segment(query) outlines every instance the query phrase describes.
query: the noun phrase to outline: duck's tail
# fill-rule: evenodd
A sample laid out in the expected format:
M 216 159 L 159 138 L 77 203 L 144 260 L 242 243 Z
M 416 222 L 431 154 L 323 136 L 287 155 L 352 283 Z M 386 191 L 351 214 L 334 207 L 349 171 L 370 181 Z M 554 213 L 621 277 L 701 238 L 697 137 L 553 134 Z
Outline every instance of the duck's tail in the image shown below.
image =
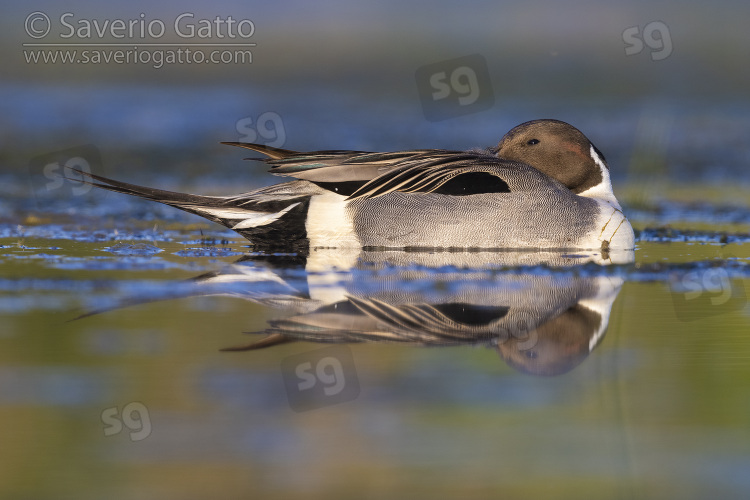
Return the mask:
M 315 193 L 302 183 L 289 183 L 297 186 L 274 186 L 235 196 L 209 196 L 175 192 L 137 185 L 115 180 L 68 167 L 72 171 L 78 174 L 76 181 L 112 191 L 135 196 L 168 205 L 190 213 L 195 214 L 230 228 L 253 242 L 256 246 L 289 248 L 307 242 L 304 222 L 310 197 Z

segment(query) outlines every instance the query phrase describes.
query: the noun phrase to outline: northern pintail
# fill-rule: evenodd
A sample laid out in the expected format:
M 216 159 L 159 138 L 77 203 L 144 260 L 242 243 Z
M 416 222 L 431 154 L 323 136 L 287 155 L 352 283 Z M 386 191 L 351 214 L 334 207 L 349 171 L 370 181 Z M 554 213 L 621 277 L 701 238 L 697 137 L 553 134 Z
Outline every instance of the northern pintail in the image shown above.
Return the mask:
M 156 201 L 202 216 L 232 229 L 262 248 L 368 248 L 579 249 L 633 249 L 634 233 L 613 193 L 608 166 L 603 155 L 580 130 L 562 121 L 545 119 L 526 122 L 510 130 L 493 149 L 461 151 L 419 150 L 380 153 L 356 151 L 331 151 L 299 152 L 243 142 L 223 142 L 262 153 L 273 174 L 297 179 L 234 196 L 203 196 L 147 188 L 81 172 L 92 185 Z

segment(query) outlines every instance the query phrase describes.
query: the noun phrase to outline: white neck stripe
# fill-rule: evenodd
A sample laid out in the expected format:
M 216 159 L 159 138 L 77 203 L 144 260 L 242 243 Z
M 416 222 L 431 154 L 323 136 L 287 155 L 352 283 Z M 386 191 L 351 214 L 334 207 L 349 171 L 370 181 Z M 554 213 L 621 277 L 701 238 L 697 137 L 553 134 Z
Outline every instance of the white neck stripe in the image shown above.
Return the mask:
M 582 196 L 602 200 L 610 204 L 621 211 L 621 207 L 615 197 L 613 191 L 609 171 L 601 158 L 597 153 L 593 145 L 590 146 L 590 156 L 599 169 L 603 180 L 598 184 L 580 193 L 579 196 Z

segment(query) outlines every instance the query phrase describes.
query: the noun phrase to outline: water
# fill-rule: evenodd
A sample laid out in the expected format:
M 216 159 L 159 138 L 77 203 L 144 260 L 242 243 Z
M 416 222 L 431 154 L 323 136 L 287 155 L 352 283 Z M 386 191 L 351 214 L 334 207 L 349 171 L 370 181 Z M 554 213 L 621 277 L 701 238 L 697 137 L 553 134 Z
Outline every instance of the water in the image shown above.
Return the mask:
M 173 209 L 111 193 L 83 190 L 44 176 L 43 166 L 59 151 L 81 147 L 93 171 L 142 184 L 205 193 L 234 193 L 272 182 L 258 165 L 241 162 L 237 150 L 215 146 L 217 140 L 236 140 L 237 106 L 255 110 L 255 98 L 236 89 L 166 92 L 136 88 L 95 92 L 80 102 L 68 137 L 63 99 L 49 93 L 38 109 L 17 105 L 33 92 L 16 87 L 18 99 L 3 105 L 16 120 L 17 148 L 3 174 L 0 231 L 0 407 L 5 454 L 0 489 L 2 497 L 79 498 L 262 496 L 266 498 L 397 497 L 676 498 L 747 497 L 750 462 L 750 341 L 748 337 L 749 237 L 744 142 L 727 149 L 697 141 L 702 117 L 721 115 L 723 108 L 692 108 L 670 126 L 672 154 L 638 135 L 622 140 L 620 130 L 636 130 L 648 112 L 616 108 L 608 121 L 600 123 L 576 103 L 560 107 L 563 117 L 578 117 L 614 166 L 615 189 L 637 231 L 638 249 L 630 256 L 604 256 L 590 253 L 444 252 L 318 252 L 309 257 L 259 254 L 233 232 Z M 494 141 L 536 104 L 509 104 L 499 123 L 487 115 L 474 115 L 474 128 L 455 127 L 455 121 L 419 129 L 412 109 L 401 110 L 402 122 L 393 120 L 393 109 L 372 109 L 369 116 L 340 109 L 341 124 L 310 130 L 305 121 L 324 104 L 292 102 L 283 115 L 287 148 L 405 149 L 415 147 L 471 147 Z M 45 148 L 24 139 L 41 121 L 59 146 Z M 710 128 L 715 137 L 734 138 L 748 115 L 739 113 L 733 122 Z M 164 120 L 140 131 L 136 102 Z M 647 160 L 662 168 L 644 173 L 637 167 Z
M 308 271 L 301 259 L 286 255 L 236 257 L 252 249 L 231 233 L 208 226 L 203 235 L 176 227 L 163 231 L 136 230 L 126 225 L 82 231 L 54 224 L 4 229 L 1 256 L 0 306 L 4 319 L 0 401 L 4 415 L 3 443 L 15 450 L 28 450 L 3 468 L 15 482 L 4 485 L 7 492 L 31 492 L 35 495 L 128 496 L 127 485 L 182 494 L 212 494 L 227 489 L 263 492 L 272 498 L 312 491 L 344 497 L 368 484 L 376 496 L 408 491 L 414 494 L 488 495 L 499 491 L 552 497 L 564 492 L 611 498 L 675 495 L 698 499 L 712 492 L 736 498 L 747 492 L 750 342 L 747 338 L 747 243 L 717 243 L 714 234 L 655 236 L 643 230 L 634 263 L 599 266 L 582 255 L 446 254 L 384 254 L 313 256 L 320 270 Z M 296 388 L 306 377 L 319 385 L 309 397 Z M 354 268 L 325 271 L 324 262 L 355 262 Z M 343 388 L 333 396 L 320 392 L 342 380 Z M 39 480 L 51 471 L 59 474 L 53 486 Z M 697 288 L 704 296 L 687 299 Z

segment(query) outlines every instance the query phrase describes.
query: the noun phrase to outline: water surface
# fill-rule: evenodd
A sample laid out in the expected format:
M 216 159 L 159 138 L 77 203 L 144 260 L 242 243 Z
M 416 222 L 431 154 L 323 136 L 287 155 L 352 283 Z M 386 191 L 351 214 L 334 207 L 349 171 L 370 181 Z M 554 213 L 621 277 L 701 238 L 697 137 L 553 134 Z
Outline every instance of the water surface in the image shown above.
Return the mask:
M 261 255 L 233 232 L 168 207 L 80 187 L 43 174 L 48 161 L 73 148 L 91 160 L 92 171 L 136 183 L 205 194 L 232 194 L 273 182 L 262 164 L 242 162 L 239 152 L 216 143 L 237 138 L 236 121 L 269 109 L 251 87 L 180 89 L 137 87 L 80 90 L 59 86 L 46 90 L 5 86 L 4 116 L 15 124 L 5 140 L 17 146 L 3 157 L 0 233 L 0 406 L 3 449 L 0 497 L 106 498 L 261 496 L 265 498 L 439 497 L 630 498 L 744 498 L 750 494 L 750 430 L 750 349 L 747 300 L 750 223 L 747 192 L 747 117 L 742 104 L 676 102 L 655 111 L 648 99 L 627 106 L 583 100 L 566 104 L 498 98 L 498 111 L 425 126 L 421 110 L 412 105 L 347 107 L 361 98 L 320 91 L 316 99 L 287 92 L 273 107 L 282 117 L 289 148 L 408 149 L 418 147 L 466 148 L 494 144 L 505 131 L 524 120 L 553 114 L 582 128 L 608 156 L 618 196 L 637 231 L 638 247 L 632 256 L 618 261 L 592 253 L 334 253 L 305 259 L 295 255 Z M 663 124 L 670 115 L 666 143 L 651 140 L 642 123 Z

